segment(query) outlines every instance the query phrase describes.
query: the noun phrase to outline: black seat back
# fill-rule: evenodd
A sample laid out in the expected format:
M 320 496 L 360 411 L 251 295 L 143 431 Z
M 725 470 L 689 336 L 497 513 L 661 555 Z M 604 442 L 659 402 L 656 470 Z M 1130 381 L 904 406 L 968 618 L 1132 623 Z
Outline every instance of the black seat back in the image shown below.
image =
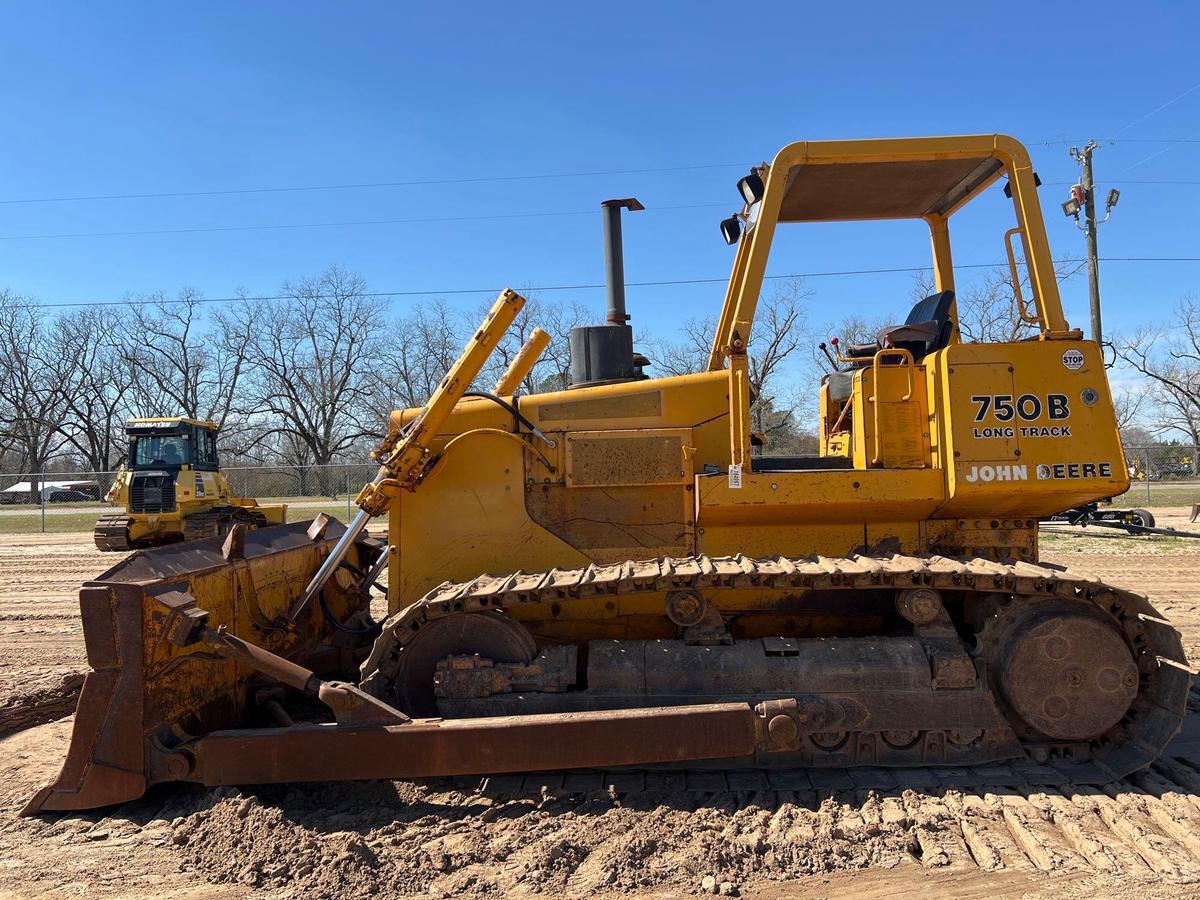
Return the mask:
M 950 306 L 954 299 L 954 292 L 947 290 L 926 297 L 914 305 L 904 324 L 913 324 L 928 321 L 936 321 L 940 323 L 948 319 Z
M 938 326 L 938 333 L 936 338 L 926 343 L 919 353 L 914 353 L 915 357 L 923 356 L 944 348 L 949 342 L 953 329 L 953 323 L 950 317 L 950 310 L 955 296 L 953 291 L 946 290 L 926 297 L 913 306 L 905 322 L 908 325 L 934 321 Z

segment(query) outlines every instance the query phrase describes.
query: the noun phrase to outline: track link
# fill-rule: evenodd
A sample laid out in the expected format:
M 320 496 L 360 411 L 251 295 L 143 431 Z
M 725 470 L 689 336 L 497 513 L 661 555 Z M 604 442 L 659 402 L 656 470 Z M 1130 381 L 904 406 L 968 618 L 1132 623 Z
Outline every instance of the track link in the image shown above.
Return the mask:
M 1061 777 L 1074 783 L 1097 784 L 1112 782 L 1153 763 L 1180 728 L 1187 705 L 1190 675 L 1179 635 L 1142 596 L 1052 567 L 1024 562 L 998 562 L 984 559 L 929 556 L 772 558 L 758 559 L 741 556 L 716 558 L 704 556 L 633 561 L 568 570 L 480 577 L 465 583 L 446 582 L 388 620 L 363 669 L 363 687 L 386 699 L 403 649 L 426 623 L 460 613 L 511 609 L 534 603 L 566 604 L 591 597 L 663 592 L 690 588 L 706 591 L 720 609 L 719 591 L 729 589 L 854 591 L 924 587 L 952 593 L 1002 594 L 1034 600 L 1060 599 L 1087 604 L 1108 618 L 1123 635 L 1132 652 L 1139 672 L 1139 691 L 1123 721 L 1079 753 L 1077 748 L 1034 747 L 1027 764 L 1050 765 Z
M 235 524 L 244 524 L 252 529 L 266 527 L 267 521 L 265 514 L 235 506 L 223 506 L 185 517 L 183 540 L 190 541 L 223 536 Z
M 129 529 L 133 519 L 126 514 L 111 514 L 100 517 L 94 528 L 93 536 L 97 548 L 103 551 L 127 551 L 132 549 L 129 540 Z

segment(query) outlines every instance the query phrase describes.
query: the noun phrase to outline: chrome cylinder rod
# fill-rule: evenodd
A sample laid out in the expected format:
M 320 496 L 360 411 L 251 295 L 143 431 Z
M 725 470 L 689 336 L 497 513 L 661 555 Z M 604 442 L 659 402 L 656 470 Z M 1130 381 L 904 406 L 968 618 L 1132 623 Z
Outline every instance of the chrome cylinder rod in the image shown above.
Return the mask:
M 345 558 L 354 542 L 361 534 L 372 517 L 366 510 L 360 510 L 351 522 L 309 583 L 301 597 L 292 608 L 289 617 L 292 621 L 303 610 L 311 599 L 318 594 L 333 573 Z

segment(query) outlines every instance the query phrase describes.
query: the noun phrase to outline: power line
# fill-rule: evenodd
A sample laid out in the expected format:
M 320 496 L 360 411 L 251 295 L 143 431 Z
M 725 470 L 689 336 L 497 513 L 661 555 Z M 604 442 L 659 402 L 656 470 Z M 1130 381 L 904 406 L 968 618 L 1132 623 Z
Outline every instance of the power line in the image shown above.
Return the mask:
M 1200 135 L 1200 130 L 1187 139 L 1177 141 L 1151 154 L 1127 167 L 1117 174 L 1119 175 L 1138 167 L 1145 163 L 1166 153 L 1185 143 L 1191 142 L 1192 138 Z
M 1169 106 L 1182 99 L 1200 88 L 1199 82 L 1176 96 L 1135 120 L 1116 133 L 1119 135 L 1150 118 Z
M 1200 139 L 1190 138 L 1181 139 L 1175 138 L 1119 138 L 1114 136 L 1106 138 L 1094 138 L 1098 143 L 1111 144 L 1135 143 L 1170 144 L 1193 144 L 1200 143 Z M 1069 140 L 1063 139 L 1047 139 L 1034 142 L 1043 146 L 1072 145 L 1084 144 L 1088 139 Z
M 555 211 L 458 216 L 441 216 L 293 223 L 277 223 L 257 225 L 234 225 L 144 229 L 117 231 L 48 233 L 0 235 L 0 241 L 19 241 L 193 234 L 374 226 L 384 225 L 415 224 L 581 216 L 595 215 L 594 210 Z M 724 208 L 729 205 L 724 203 L 667 205 L 652 207 L 652 211 Z M 1200 184 L 1200 180 L 1142 180 L 1121 182 L 1127 184 L 1177 186 Z M 1074 184 L 1068 181 L 1043 182 L 1049 186 Z M 1173 148 L 1169 147 L 1153 155 L 1159 155 Z
M 396 219 L 374 219 L 349 221 L 196 227 L 100 232 L 54 233 L 18 235 L 0 235 L 0 241 L 139 236 L 298 229 L 454 222 L 578 216 L 595 216 L 595 209 L 585 210 L 536 212 L 442 217 L 416 217 Z M 728 208 L 732 203 L 710 204 L 688 204 L 651 207 L 652 211 L 716 208 Z
M 735 168 L 745 168 L 746 163 L 728 163 L 724 164 L 702 164 L 686 166 L 659 167 L 556 173 L 543 173 L 471 177 L 441 178 L 283 186 L 152 192 L 134 192 L 106 194 L 0 199 L 0 205 L 50 204 L 57 203 L 219 196 L 226 196 L 372 189 L 459 184 L 496 183 L 641 174 L 650 174 Z M 1112 138 L 1102 139 L 1107 143 L 1200 143 L 1200 140 L 1161 138 Z M 1053 139 L 1035 142 L 1043 145 L 1070 144 L 1084 142 Z
M 123 200 L 279 193 L 388 188 L 415 186 L 504 182 L 677 172 L 727 168 L 746 168 L 744 163 L 732 164 L 719 164 L 560 173 L 549 173 L 459 178 L 448 178 L 337 184 L 248 188 L 98 195 L 0 199 L 0 205 Z
M 1171 186 L 1192 185 L 1200 184 L 1200 180 L 1131 180 L 1121 179 L 1121 185 L 1167 185 Z M 1076 183 L 1072 181 L 1048 181 L 1041 184 L 1049 186 L 1072 185 Z
M 49 309 L 112 306 L 177 305 L 192 302 L 202 304 L 244 302 L 266 302 L 293 299 L 290 295 L 268 295 L 186 299 L 132 299 L 39 304 L 24 304 L 25 308 Z M 917 273 L 932 271 L 932 266 L 913 266 L 866 269 L 778 274 L 764 276 L 765 280 Z M 373 299 L 391 299 L 404 297 L 445 296 L 500 293 L 501 288 L 454 288 L 376 292 L 365 292 L 362 296 Z M 627 282 L 626 287 L 653 287 L 727 283 L 729 277 L 711 277 Z M 523 291 L 542 292 L 603 289 L 607 286 L 603 283 L 579 283 L 525 287 Z M 1200 262 L 1200 257 L 1106 257 L 1101 261 L 1149 263 Z M 1007 261 L 973 264 L 955 264 L 955 270 L 996 268 L 1008 265 Z M 1083 258 L 1064 258 L 1055 261 L 1059 263 L 1083 263 Z

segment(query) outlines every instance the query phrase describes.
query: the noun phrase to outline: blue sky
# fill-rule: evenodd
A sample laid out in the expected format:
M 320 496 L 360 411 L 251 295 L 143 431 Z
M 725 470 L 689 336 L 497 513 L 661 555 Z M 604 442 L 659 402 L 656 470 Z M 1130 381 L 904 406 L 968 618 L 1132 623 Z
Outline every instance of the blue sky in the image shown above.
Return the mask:
M 1082 235 L 1056 208 L 1078 171 L 1062 141 L 1119 137 L 1096 153 L 1100 186 L 1120 185 L 1122 202 L 1099 236 L 1102 256 L 1200 256 L 1192 212 L 1200 185 L 1134 184 L 1136 180 L 1200 181 L 1200 88 L 1152 115 L 1153 110 L 1200 82 L 1195 43 L 1200 16 L 1195 4 L 1097 3 L 1086 20 L 1079 5 L 678 3 L 526 4 L 214 3 L 200 4 L 7 3 L 2 9 L 6 76 L 0 82 L 5 125 L 0 164 L 0 199 L 237 189 L 683 167 L 686 171 L 397 187 L 77 202 L 0 204 L 0 284 L 50 303 L 98 300 L 190 285 L 212 296 L 273 292 L 284 278 L 314 274 L 333 262 L 363 273 L 375 290 L 432 290 L 602 282 L 599 200 L 636 194 L 649 209 L 626 220 L 626 273 L 630 282 L 727 276 L 731 258 L 715 226 L 736 207 L 735 178 L 791 140 L 1004 131 L 1026 142 L 1035 156 L 1055 255 L 1081 255 Z M 929 246 L 921 225 L 806 228 L 777 248 L 771 272 L 808 272 L 926 264 Z M 1103 268 L 1106 324 L 1116 329 L 1163 316 L 1183 293 L 1200 288 L 1200 263 L 1111 263 Z M 819 321 L 853 311 L 876 317 L 907 307 L 910 275 L 811 279 Z M 629 289 L 635 323 L 667 335 L 675 318 L 716 312 L 724 287 L 717 284 Z M 954 240 L 958 263 L 1000 261 L 1005 202 L 997 190 Z M 401 224 L 18 240 L 18 236 L 358 221 L 367 219 L 424 219 Z M 1064 288 L 1069 320 L 1086 328 L 1086 280 L 1080 277 Z M 602 290 L 548 294 L 602 308 Z M 1199 142 L 1176 147 L 1130 139 L 1188 138 Z M 472 309 L 484 295 L 447 298 Z M 432 220 L 552 212 L 534 217 Z

